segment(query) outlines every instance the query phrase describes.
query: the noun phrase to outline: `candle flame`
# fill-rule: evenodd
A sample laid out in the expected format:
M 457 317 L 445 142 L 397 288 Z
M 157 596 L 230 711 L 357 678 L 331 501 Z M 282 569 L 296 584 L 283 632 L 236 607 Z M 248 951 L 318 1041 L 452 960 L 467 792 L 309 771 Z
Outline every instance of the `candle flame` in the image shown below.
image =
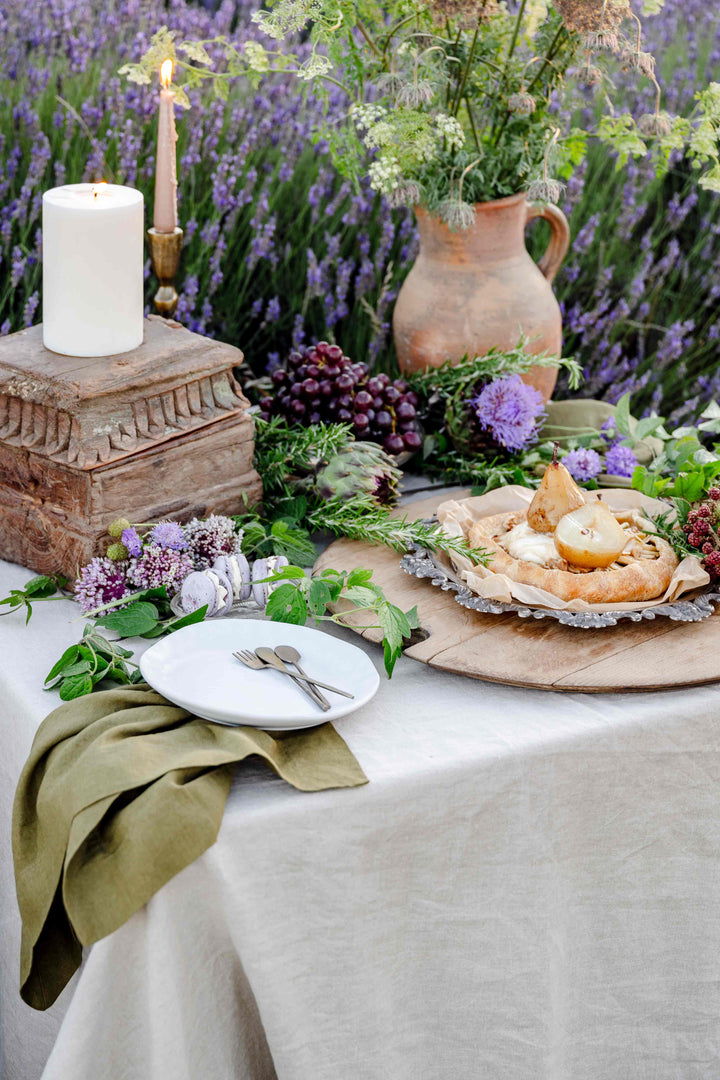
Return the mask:
M 92 185 L 92 190 L 93 198 L 96 199 L 100 193 L 104 192 L 108 185 L 106 181 L 102 181 Z
M 164 88 L 169 88 L 172 82 L 173 68 L 173 63 L 172 59 L 168 58 L 163 63 L 161 66 L 160 73 L 161 83 Z

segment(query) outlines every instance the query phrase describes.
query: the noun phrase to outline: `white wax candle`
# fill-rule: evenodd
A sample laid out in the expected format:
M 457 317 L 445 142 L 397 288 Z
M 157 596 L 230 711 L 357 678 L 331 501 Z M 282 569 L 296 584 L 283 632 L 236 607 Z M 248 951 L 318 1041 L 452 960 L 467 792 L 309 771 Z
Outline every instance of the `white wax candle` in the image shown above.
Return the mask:
M 74 184 L 53 189 L 43 194 L 43 341 L 47 350 L 78 357 L 113 355 L 130 351 L 143 342 L 143 266 L 144 218 L 142 193 L 132 188 L 106 184 Z

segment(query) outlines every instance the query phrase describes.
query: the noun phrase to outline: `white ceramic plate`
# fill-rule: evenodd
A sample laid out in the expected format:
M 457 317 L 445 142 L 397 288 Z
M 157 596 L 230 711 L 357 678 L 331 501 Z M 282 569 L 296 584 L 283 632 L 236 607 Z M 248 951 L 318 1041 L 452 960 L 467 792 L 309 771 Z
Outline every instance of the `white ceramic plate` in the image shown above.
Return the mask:
M 305 728 L 342 717 L 360 708 L 374 696 L 379 686 L 379 676 L 369 658 L 355 646 L 312 628 L 263 620 L 235 619 L 230 617 L 206 621 L 183 628 L 156 643 L 140 658 L 140 670 L 145 680 L 167 699 L 200 717 L 222 723 L 254 726 L 279 730 Z M 332 708 L 325 713 L 311 701 L 287 675 L 270 670 L 257 671 L 247 668 L 232 656 L 232 651 L 290 644 L 301 654 L 301 665 L 307 674 L 354 694 L 352 700 L 325 691 Z

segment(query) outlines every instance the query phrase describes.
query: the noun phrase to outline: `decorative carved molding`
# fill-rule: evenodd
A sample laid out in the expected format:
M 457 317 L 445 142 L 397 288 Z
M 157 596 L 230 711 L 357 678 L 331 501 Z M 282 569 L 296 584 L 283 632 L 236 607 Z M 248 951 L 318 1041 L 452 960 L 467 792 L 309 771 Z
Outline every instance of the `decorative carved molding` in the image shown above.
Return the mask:
M 148 394 L 129 400 L 116 397 L 108 402 L 109 410 L 99 413 L 100 398 L 78 404 L 73 414 L 47 403 L 47 387 L 35 378 L 14 378 L 5 383 L 0 394 L 0 441 L 26 449 L 60 463 L 87 469 L 101 465 L 167 440 L 183 432 L 198 429 L 234 413 L 244 413 L 249 404 L 230 369 L 197 379 L 157 394 Z

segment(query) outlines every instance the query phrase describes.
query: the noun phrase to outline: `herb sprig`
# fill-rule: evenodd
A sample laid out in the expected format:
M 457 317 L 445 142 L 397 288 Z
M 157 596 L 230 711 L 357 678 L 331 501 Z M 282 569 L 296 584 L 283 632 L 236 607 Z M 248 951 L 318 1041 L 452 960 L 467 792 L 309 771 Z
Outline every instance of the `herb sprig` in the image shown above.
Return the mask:
M 8 596 L 0 600 L 0 606 L 8 606 L 8 610 L 0 614 L 5 615 L 24 606 L 26 610 L 26 625 L 30 620 L 33 611 L 32 603 L 52 599 L 61 599 L 56 594 L 66 588 L 69 580 L 61 575 L 38 575 L 28 581 L 23 589 L 12 590 Z

